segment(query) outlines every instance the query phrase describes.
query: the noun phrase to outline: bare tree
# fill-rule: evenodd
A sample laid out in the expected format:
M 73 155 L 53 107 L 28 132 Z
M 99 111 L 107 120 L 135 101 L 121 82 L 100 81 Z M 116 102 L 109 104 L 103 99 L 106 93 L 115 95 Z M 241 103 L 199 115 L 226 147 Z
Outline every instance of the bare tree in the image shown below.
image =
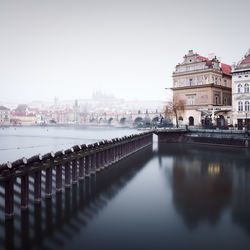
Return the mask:
M 178 129 L 179 126 L 178 117 L 182 115 L 185 109 L 185 102 L 182 100 L 173 100 L 173 102 L 169 102 L 168 105 L 166 105 L 164 113 L 165 117 L 166 118 L 170 118 L 174 117 L 176 121 L 176 125 Z

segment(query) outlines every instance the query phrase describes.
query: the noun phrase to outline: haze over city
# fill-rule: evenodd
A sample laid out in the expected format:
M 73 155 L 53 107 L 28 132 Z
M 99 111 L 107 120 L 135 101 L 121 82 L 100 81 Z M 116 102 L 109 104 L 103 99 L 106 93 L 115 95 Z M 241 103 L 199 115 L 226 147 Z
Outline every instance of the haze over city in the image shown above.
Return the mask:
M 113 1 L 107 0 L 81 1 L 77 0 L 65 1 L 56 0 L 52 1 L 8 1 L 0 0 L 0 81 L 1 85 L 0 100 L 8 102 L 12 101 L 24 103 L 34 100 L 52 101 L 56 95 L 60 100 L 86 98 L 90 98 L 94 91 L 101 91 L 105 93 L 112 94 L 119 98 L 143 100 L 147 99 L 156 100 L 163 100 L 167 97 L 164 88 L 173 86 L 171 75 L 176 64 L 181 61 L 183 56 L 190 48 L 204 57 L 212 52 L 222 58 L 223 62 L 231 64 L 240 60 L 239 55 L 243 55 L 249 48 L 250 35 L 249 31 L 249 1 L 241 0 L 232 2 L 224 1 L 164 1 L 156 0 L 152 1 L 144 0 Z

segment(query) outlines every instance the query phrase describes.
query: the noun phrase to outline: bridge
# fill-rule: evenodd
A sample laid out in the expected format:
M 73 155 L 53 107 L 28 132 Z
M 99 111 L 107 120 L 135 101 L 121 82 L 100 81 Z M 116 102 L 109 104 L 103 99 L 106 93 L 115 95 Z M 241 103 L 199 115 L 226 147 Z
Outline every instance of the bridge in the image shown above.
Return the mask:
M 124 125 L 122 126 L 131 125 L 144 125 L 142 124 L 149 125 L 153 125 L 160 121 L 163 117 L 163 114 L 158 112 L 150 113 L 146 112 L 146 113 L 137 112 L 139 113 L 123 114 L 109 114 L 95 115 L 93 114 L 89 116 L 89 122 L 92 123 L 103 125 Z

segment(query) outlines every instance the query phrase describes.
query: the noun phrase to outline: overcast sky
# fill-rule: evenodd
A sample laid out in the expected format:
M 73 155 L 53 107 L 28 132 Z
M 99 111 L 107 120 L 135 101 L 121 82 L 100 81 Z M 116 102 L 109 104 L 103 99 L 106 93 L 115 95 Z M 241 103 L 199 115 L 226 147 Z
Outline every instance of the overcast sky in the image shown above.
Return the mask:
M 176 64 L 182 61 L 182 57 L 191 49 L 205 56 L 212 52 L 229 64 L 239 61 L 250 47 L 250 34 L 249 30 L 250 18 L 249 12 L 250 6 L 250 0 L 224 1 L 182 0 L 176 1 L 162 0 L 36 0 L 0 0 L 0 101 L 9 101 L 28 102 L 34 100 L 53 100 L 56 95 L 60 99 L 67 99 L 90 98 L 93 91 L 98 90 L 126 99 L 155 99 L 164 100 L 167 94 L 164 88 L 172 85 L 171 75 Z

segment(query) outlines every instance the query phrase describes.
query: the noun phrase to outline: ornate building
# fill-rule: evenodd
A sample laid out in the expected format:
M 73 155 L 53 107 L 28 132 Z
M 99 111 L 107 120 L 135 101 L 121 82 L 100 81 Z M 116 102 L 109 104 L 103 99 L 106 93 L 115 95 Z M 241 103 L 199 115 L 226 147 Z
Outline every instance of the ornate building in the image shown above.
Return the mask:
M 250 124 L 250 94 L 249 90 L 250 84 L 250 49 L 247 54 L 245 56 L 238 64 L 233 67 L 232 76 L 232 95 L 233 117 L 233 123 L 238 126 L 238 129 L 242 129 L 246 124 L 249 128 Z
M 174 105 L 180 101 L 184 103 L 184 109 L 179 113 L 178 117 L 179 121 L 189 125 L 201 125 L 212 126 L 212 124 L 218 126 L 225 126 L 230 124 L 231 98 L 231 66 L 222 63 L 215 56 L 211 56 L 208 58 L 201 56 L 191 50 L 184 57 L 183 62 L 176 65 L 176 69 L 173 73 L 173 99 Z

